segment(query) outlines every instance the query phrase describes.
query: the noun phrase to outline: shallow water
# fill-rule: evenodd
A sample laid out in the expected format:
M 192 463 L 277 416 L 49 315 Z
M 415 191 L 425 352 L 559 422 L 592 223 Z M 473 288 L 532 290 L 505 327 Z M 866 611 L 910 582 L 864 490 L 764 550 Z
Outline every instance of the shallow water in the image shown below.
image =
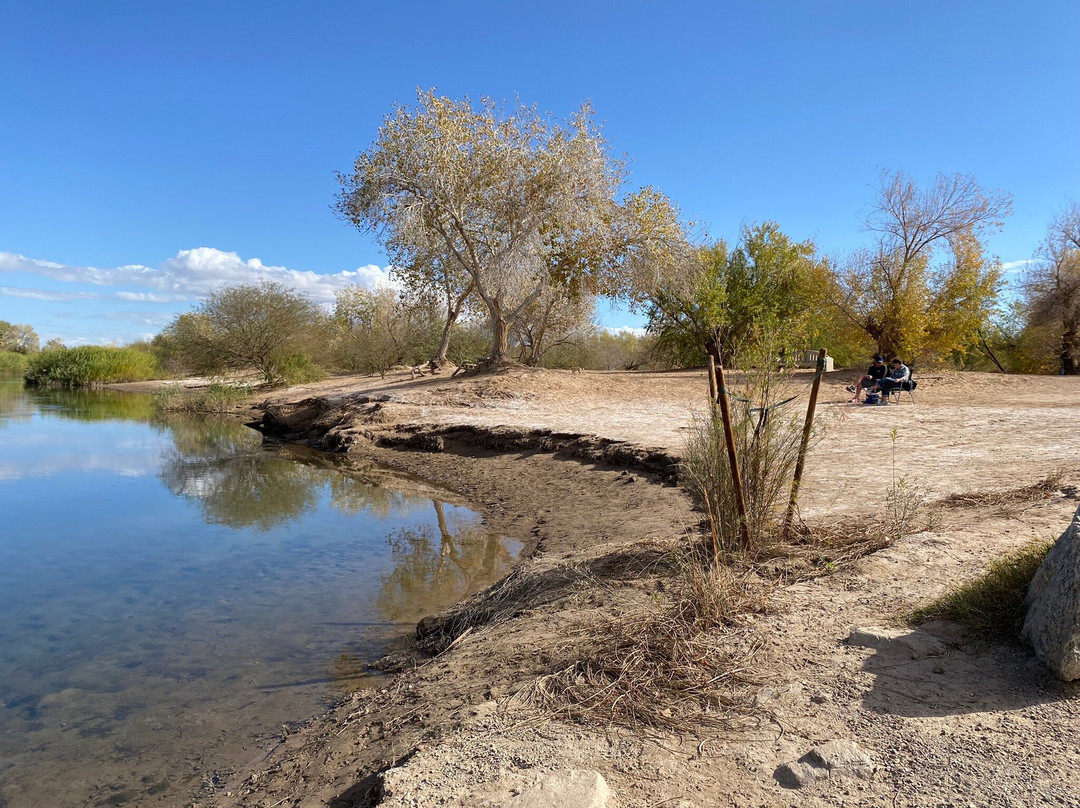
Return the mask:
M 256 432 L 235 423 L 157 414 L 149 397 L 101 392 L 34 392 L 0 381 L 0 806 L 184 805 L 214 773 L 246 762 L 285 725 L 311 715 L 366 679 L 365 665 L 423 616 L 504 575 L 519 546 L 482 529 L 477 516 L 444 491 L 374 466 L 358 469 L 297 446 L 266 444 Z

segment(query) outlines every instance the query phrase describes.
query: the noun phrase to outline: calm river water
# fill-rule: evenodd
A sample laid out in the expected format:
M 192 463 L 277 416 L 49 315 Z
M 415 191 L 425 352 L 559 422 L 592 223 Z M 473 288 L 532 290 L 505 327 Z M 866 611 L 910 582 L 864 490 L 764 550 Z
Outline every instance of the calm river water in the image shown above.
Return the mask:
M 0 808 L 189 804 L 208 777 L 256 758 L 261 744 L 365 681 L 365 666 L 423 616 L 504 575 L 519 546 L 483 531 L 477 515 L 437 488 L 375 467 L 360 469 L 296 446 L 265 444 L 258 433 L 235 423 L 159 415 L 149 397 L 105 392 L 24 391 L 19 383 L 0 381 Z

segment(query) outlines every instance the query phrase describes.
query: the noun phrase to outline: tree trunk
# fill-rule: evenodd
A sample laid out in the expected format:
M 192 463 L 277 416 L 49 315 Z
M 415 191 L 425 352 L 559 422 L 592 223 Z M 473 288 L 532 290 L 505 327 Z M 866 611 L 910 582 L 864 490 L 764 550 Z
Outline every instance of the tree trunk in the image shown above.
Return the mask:
M 980 345 L 985 354 L 989 357 L 996 367 L 1003 373 L 1007 373 L 1007 370 L 1003 366 L 994 353 L 981 329 L 977 329 Z
M 508 336 L 509 338 L 509 325 L 500 313 L 492 312 L 493 334 L 493 347 L 491 360 L 494 365 L 498 365 L 509 361 Z
M 474 286 L 471 282 L 464 292 L 455 300 L 451 294 L 447 291 L 447 316 L 438 350 L 432 361 L 436 364 L 444 364 L 447 360 L 447 356 L 451 332 L 454 325 L 461 312 L 465 302 L 472 293 Z
M 1060 360 L 1060 375 L 1078 375 L 1078 369 L 1075 357 L 1073 355 L 1073 346 L 1076 341 L 1077 335 L 1075 329 L 1067 327 L 1062 336 L 1059 358 Z
M 433 363 L 441 365 L 446 362 L 452 327 L 456 318 L 452 319 L 448 317 L 443 329 L 440 343 L 436 354 L 433 358 Z

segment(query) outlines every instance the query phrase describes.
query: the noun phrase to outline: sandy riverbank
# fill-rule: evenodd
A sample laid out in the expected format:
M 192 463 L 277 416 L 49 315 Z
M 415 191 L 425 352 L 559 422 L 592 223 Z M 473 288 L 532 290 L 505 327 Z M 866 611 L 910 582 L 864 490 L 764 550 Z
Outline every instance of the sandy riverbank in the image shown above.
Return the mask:
M 830 430 L 813 457 L 802 509 L 809 520 L 875 512 L 895 467 L 933 498 L 963 491 L 1012 488 L 1034 482 L 1056 467 L 1068 470 L 1064 489 L 1052 498 L 1017 510 L 948 509 L 935 530 L 916 534 L 839 572 L 772 591 L 769 609 L 750 621 L 762 640 L 756 661 L 766 681 L 756 694 L 762 720 L 730 731 L 648 732 L 569 723 L 521 698 L 538 678 L 572 662 L 579 630 L 662 601 L 671 578 L 663 558 L 699 520 L 666 471 L 681 451 L 685 427 L 705 396 L 702 373 L 636 374 L 516 370 L 500 375 L 462 379 L 340 378 L 272 394 L 262 405 L 270 427 L 321 446 L 370 456 L 446 485 L 482 507 L 491 527 L 526 541 L 532 552 L 517 574 L 529 582 L 503 619 L 479 626 L 434 661 L 409 653 L 396 661 L 404 668 L 384 690 L 355 696 L 283 741 L 250 770 L 235 773 L 203 803 L 222 806 L 359 806 L 375 804 L 381 770 L 397 764 L 390 806 L 500 805 L 546 770 L 580 768 L 600 771 L 615 791 L 619 806 L 688 805 L 1028 805 L 1040 797 L 1065 805 L 1080 804 L 1080 790 L 1066 774 L 1079 765 L 1080 702 L 1074 689 L 1054 681 L 1018 646 L 961 645 L 934 659 L 902 662 L 843 642 L 854 626 L 889 624 L 905 609 L 939 594 L 952 581 L 974 577 L 989 559 L 1034 537 L 1057 536 L 1075 509 L 1080 466 L 1080 379 L 944 374 L 923 377 L 915 401 L 883 408 L 847 407 L 843 373 L 829 375 L 819 409 Z M 878 770 L 871 780 L 835 778 L 796 792 L 782 788 L 773 777 L 776 768 L 831 737 L 856 741 L 870 753 Z

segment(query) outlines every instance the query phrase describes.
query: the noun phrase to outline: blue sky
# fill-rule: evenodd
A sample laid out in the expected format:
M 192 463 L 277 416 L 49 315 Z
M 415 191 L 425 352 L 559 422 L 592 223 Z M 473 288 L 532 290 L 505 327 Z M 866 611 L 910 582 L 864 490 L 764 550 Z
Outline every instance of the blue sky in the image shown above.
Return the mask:
M 29 3 L 0 0 L 0 312 L 0 319 L 31 323 L 43 337 L 75 342 L 125 341 L 150 334 L 217 284 L 272 276 L 326 299 L 345 281 L 373 282 L 385 274 L 386 258 L 374 243 L 333 217 L 334 170 L 347 170 L 395 101 L 410 102 L 418 86 L 437 88 L 442 95 L 519 97 L 561 117 L 591 98 L 609 140 L 632 159 L 632 185 L 657 185 L 715 237 L 736 237 L 742 225 L 770 218 L 796 239 L 814 238 L 823 251 L 843 253 L 867 241 L 858 224 L 883 169 L 902 169 L 924 182 L 938 172 L 972 172 L 984 186 L 1010 191 L 1016 211 L 989 247 L 1009 265 L 1030 258 L 1051 217 L 1080 192 L 1080 1 L 1026 3 L 862 0 L 847 2 L 485 3 Z M 639 325 L 641 321 L 617 309 L 602 314 L 607 326 Z

